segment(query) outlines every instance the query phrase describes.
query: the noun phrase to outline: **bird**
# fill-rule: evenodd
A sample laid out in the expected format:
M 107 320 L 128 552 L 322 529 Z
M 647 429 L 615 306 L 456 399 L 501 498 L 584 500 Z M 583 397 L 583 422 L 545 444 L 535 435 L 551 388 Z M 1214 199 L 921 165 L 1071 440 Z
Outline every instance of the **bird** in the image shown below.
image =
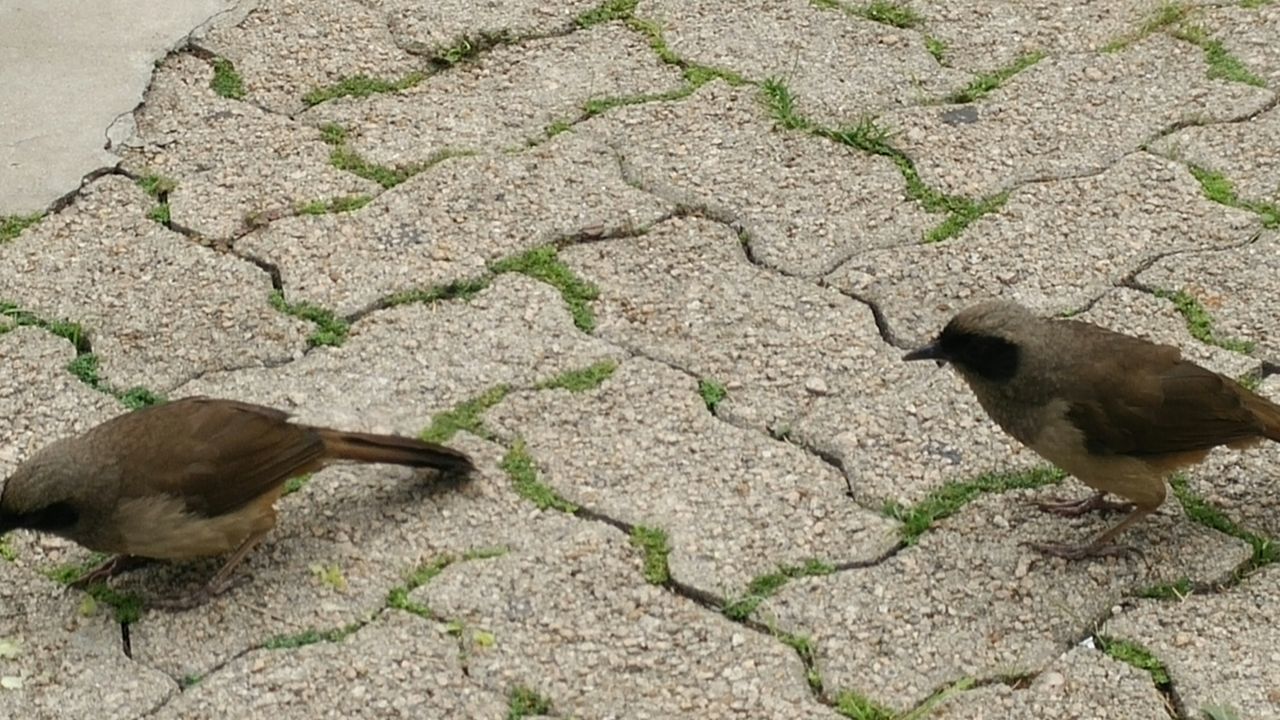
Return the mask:
M 284 494 L 287 481 L 338 461 L 394 464 L 464 475 L 475 469 L 467 454 L 438 444 L 401 436 L 345 431 L 290 422 L 289 413 L 262 405 L 203 396 L 192 396 L 123 413 L 79 434 L 50 442 L 27 458 L 0 487 L 0 535 L 19 528 L 65 537 L 92 551 L 115 555 L 71 584 L 81 588 L 152 560 L 183 561 L 231 554 L 214 576 L 198 591 L 185 597 L 152 602 L 160 608 L 188 609 L 241 583 L 231 581 L 233 571 L 276 524 L 275 502 Z
M 993 300 L 966 307 L 955 314 L 930 343 L 904 354 L 905 361 L 931 360 L 953 367 L 967 384 L 988 416 L 1010 436 L 1096 491 L 1087 498 L 1037 503 L 1042 510 L 1073 517 L 1095 510 L 1122 510 L 1128 515 L 1084 544 L 1028 543 L 1043 554 L 1074 560 L 1103 555 L 1121 555 L 1134 549 L 1112 542 L 1125 530 L 1157 510 L 1166 498 L 1165 478 L 1174 471 L 1201 462 L 1216 447 L 1244 448 L 1265 440 L 1280 442 L 1280 406 L 1227 377 L 1184 359 L 1178 347 L 1156 343 L 1075 319 L 1041 317 L 1012 300 Z M 1127 500 L 1121 504 L 1105 499 L 1108 492 Z

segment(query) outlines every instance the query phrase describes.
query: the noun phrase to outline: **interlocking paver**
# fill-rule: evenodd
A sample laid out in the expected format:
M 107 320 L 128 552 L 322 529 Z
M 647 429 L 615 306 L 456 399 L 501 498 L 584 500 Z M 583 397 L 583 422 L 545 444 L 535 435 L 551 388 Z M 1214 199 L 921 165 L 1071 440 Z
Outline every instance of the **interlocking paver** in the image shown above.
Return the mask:
M 912 343 L 934 335 L 956 310 L 990 296 L 1012 298 L 1047 312 L 1078 310 L 1161 255 L 1188 250 L 1226 247 L 1246 242 L 1259 226 L 1258 216 L 1205 199 L 1198 183 L 1183 165 L 1145 153 L 1128 155 L 1100 174 L 1074 179 L 1025 185 L 1012 192 L 1007 203 L 997 212 L 981 218 L 957 238 L 938 245 L 924 245 L 866 253 L 852 258 L 829 277 L 836 286 L 880 305 L 894 332 Z M 1201 263 L 1200 255 L 1186 255 L 1190 262 Z
M 199 374 L 217 370 L 289 361 L 305 349 L 305 323 L 273 310 L 267 301 L 272 290 L 270 275 L 249 262 L 202 247 L 146 217 L 154 202 L 129 180 L 112 174 L 87 185 L 73 204 L 0 248 L 0 265 L 7 269 L 0 283 L 0 298 L 48 320 L 69 320 L 82 325 L 99 361 L 100 378 L 121 391 L 139 385 L 162 393 Z
M 795 93 L 799 111 L 833 125 L 852 124 L 867 116 L 887 109 L 917 104 L 959 89 L 970 80 L 967 74 L 941 65 L 928 51 L 922 33 L 870 21 L 839 10 L 818 8 L 818 3 L 727 0 L 644 0 L 636 6 L 636 15 L 657 24 L 669 48 L 683 60 L 733 72 L 759 82 L 771 77 L 784 79 Z
M 286 218 L 242 240 L 237 247 L 278 265 L 289 300 L 313 302 L 347 315 L 369 307 L 398 292 L 424 289 L 482 275 L 489 262 L 562 239 L 586 233 L 623 233 L 642 228 L 660 218 L 667 210 L 665 203 L 624 183 L 618 161 L 611 149 L 564 134 L 526 153 L 449 158 L 414 177 L 354 213 Z M 341 238 L 340 251 L 335 252 L 332 238 Z
M 1242 83 L 1209 78 L 1203 52 L 1198 46 L 1158 33 L 1114 53 L 1050 56 L 1014 76 L 991 95 L 968 106 L 922 106 L 885 114 L 879 122 L 896 132 L 893 143 L 915 160 L 921 177 L 928 185 L 947 192 L 973 196 L 987 196 L 1027 182 L 1101 173 L 1160 134 L 1183 124 L 1233 121 L 1257 113 L 1274 101 L 1274 92 Z
M 943 216 L 929 214 L 908 197 L 902 175 L 890 159 L 866 154 L 824 139 L 776 128 L 757 88 L 732 87 L 715 80 L 684 101 L 621 108 L 579 126 L 576 132 L 608 142 L 624 159 L 629 177 L 643 188 L 676 202 L 704 209 L 739 225 L 750 236 L 753 253 L 760 262 L 790 273 L 814 276 L 828 271 L 856 252 L 917 242 L 928 228 L 942 221 Z
M 168 195 L 171 221 L 203 236 L 225 241 L 248 231 L 256 217 L 289 215 L 308 202 L 375 194 L 382 189 L 377 184 L 333 167 L 329 161 L 331 148 L 322 141 L 318 131 L 302 123 L 263 110 L 250 103 L 220 97 L 208 87 L 214 71 L 209 64 L 187 53 L 170 57 L 157 72 L 142 109 L 136 114 L 140 145 L 126 156 L 125 166 L 139 175 L 159 175 L 176 183 Z
M 1078 563 L 1046 558 L 1020 544 L 1026 541 L 1053 542 L 1097 533 L 1113 518 L 1094 517 L 1072 522 L 1036 511 L 1026 501 L 1087 490 L 1075 487 L 984 496 L 941 524 L 914 545 L 875 567 L 792 581 L 757 610 L 757 617 L 786 631 L 812 637 L 826 689 L 856 691 L 891 707 L 910 708 L 943 686 L 967 677 L 990 678 L 1040 672 L 1087 634 L 1125 594 L 1185 577 L 1201 582 L 1224 581 L 1250 554 L 1245 543 L 1187 520 L 1172 503 L 1126 537 L 1143 555 Z
M 318 106 L 304 116 L 309 123 L 338 123 L 348 130 L 348 143 L 366 159 L 387 165 L 404 165 L 423 162 L 444 151 L 517 149 L 529 142 L 544 140 L 553 123 L 575 121 L 583 114 L 586 101 L 662 94 L 679 89 L 684 82 L 678 69 L 661 61 L 648 46 L 644 37 L 620 24 L 611 22 L 579 33 L 497 48 L 473 62 L 434 76 L 406 91 L 360 99 L 341 99 Z
M 796 447 L 721 422 L 708 413 L 693 378 L 649 360 L 627 360 L 599 389 L 575 395 L 565 391 L 515 395 L 494 409 L 488 417 L 495 432 L 523 439 L 545 476 L 542 480 L 567 500 L 628 524 L 664 529 L 671 541 L 671 575 L 678 581 L 724 598 L 745 589 L 752 578 L 815 559 L 834 565 L 871 561 L 885 554 L 898 541 L 897 524 L 858 506 L 847 495 L 845 482 L 838 472 Z
M 484 686 L 501 690 L 524 684 L 552 701 L 554 713 L 565 716 L 626 718 L 686 716 L 704 718 L 747 717 L 771 718 L 840 717 L 817 703 L 808 691 L 800 658 L 783 644 L 734 623 L 686 599 L 644 582 L 641 559 L 621 533 L 598 524 L 563 521 L 548 516 L 540 525 L 546 544 L 539 553 L 515 552 L 493 559 L 453 565 L 412 595 L 435 612 L 463 626 L 470 677 Z M 480 632 L 489 640 L 476 642 Z
M 1280 673 L 1274 660 L 1280 632 L 1273 619 L 1275 597 L 1280 590 L 1280 571 L 1271 566 L 1247 577 L 1237 586 L 1217 594 L 1195 595 L 1180 601 L 1139 601 L 1136 607 L 1119 613 L 1102 628 L 1105 634 L 1139 643 L 1164 664 L 1179 692 L 1180 699 L 1190 712 L 1199 712 L 1208 707 L 1228 708 L 1239 717 L 1280 717 Z
M 490 38 L 512 38 L 563 33 L 573 29 L 578 16 L 599 6 L 599 0 L 565 0 L 555 3 L 547 3 L 536 0 L 513 0 L 506 2 L 473 2 L 469 0 L 444 0 L 424 4 L 413 0 L 373 0 L 368 3 L 383 13 L 390 29 L 399 44 L 412 52 L 431 55 L 457 47 L 465 50 Z

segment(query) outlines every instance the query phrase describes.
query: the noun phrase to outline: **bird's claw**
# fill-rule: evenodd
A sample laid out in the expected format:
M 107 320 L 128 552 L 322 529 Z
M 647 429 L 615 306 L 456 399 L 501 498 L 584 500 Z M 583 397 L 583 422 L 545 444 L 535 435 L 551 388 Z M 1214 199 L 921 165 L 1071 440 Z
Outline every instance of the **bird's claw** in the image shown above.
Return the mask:
M 1133 511 L 1134 507 L 1131 503 L 1120 503 L 1107 500 L 1100 494 L 1095 494 L 1079 500 L 1068 500 L 1057 498 L 1033 502 L 1037 508 L 1044 512 L 1066 517 L 1077 517 L 1096 510 L 1127 512 Z
M 152 607 L 159 609 L 173 611 L 184 611 L 193 609 L 228 591 L 238 588 L 250 581 L 251 577 L 247 575 L 239 575 L 218 585 L 206 584 L 199 589 L 187 594 L 152 600 L 148 604 Z

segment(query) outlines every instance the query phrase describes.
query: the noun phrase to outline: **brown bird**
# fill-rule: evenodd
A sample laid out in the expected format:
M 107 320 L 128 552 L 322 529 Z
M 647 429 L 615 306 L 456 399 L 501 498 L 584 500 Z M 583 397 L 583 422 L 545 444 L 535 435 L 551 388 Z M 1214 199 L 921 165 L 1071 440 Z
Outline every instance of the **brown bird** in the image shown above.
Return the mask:
M 202 590 L 183 600 L 156 604 L 184 608 L 229 589 L 231 572 L 276 524 L 275 501 L 283 494 L 287 480 L 317 470 L 334 461 L 395 464 L 464 474 L 474 468 L 467 455 L 446 447 L 406 437 L 341 431 L 292 423 L 285 412 L 253 404 L 202 397 L 191 397 L 119 415 L 77 436 L 56 440 L 27 459 L 0 488 L 0 535 L 13 529 L 29 529 L 51 533 L 72 540 L 91 550 L 118 555 L 76 581 L 80 585 L 101 580 L 150 559 L 181 560 L 232 554 Z
M 904 360 L 932 360 L 953 365 L 972 390 L 988 415 L 1011 436 L 1098 492 L 1083 500 L 1040 503 L 1041 509 L 1072 517 L 1096 509 L 1130 509 L 1129 516 L 1083 545 L 1032 544 L 1043 553 L 1073 559 L 1128 551 L 1110 542 L 1127 528 L 1155 511 L 1166 498 L 1165 477 L 1175 469 L 1201 462 L 1217 445 L 1241 448 L 1267 438 L 1280 443 L 1280 407 L 1228 378 L 1181 358 L 1179 349 L 1114 332 L 1079 320 L 1040 318 L 1016 303 L 995 300 L 964 309 L 951 320 L 931 344 L 906 354 Z M 1108 491 L 1131 502 L 1115 503 L 1103 499 Z

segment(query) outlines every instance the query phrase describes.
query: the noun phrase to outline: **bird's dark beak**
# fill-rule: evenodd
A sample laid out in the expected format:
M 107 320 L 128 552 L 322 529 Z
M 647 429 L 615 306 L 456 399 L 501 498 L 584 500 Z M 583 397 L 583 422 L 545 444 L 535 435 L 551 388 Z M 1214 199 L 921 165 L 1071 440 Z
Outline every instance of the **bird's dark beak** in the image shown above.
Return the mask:
M 903 357 L 903 361 L 933 360 L 941 367 L 947 359 L 938 343 L 934 342 L 907 353 Z

